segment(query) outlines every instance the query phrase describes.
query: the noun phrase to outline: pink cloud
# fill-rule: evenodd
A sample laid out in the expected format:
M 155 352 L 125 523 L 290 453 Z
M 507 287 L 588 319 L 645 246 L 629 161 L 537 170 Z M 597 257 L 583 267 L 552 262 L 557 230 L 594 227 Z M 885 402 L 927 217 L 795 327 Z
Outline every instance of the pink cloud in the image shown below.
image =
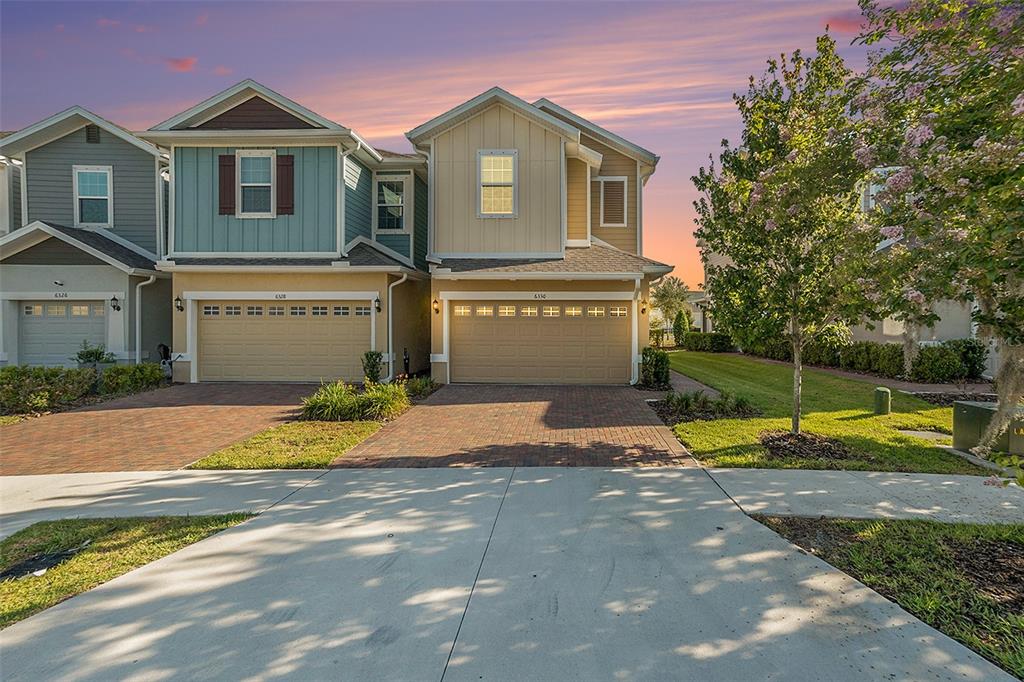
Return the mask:
M 233 69 L 229 67 L 221 65 L 218 65 L 213 69 L 212 74 L 219 76 L 225 76 L 229 75 L 233 73 Z
M 169 71 L 177 73 L 185 73 L 194 71 L 198 61 L 197 57 L 192 56 L 179 58 L 169 57 L 165 57 L 163 60 Z
M 59 32 L 63 32 L 65 29 L 65 25 L 63 24 L 57 24 L 54 28 L 55 31 Z
M 829 16 L 825 19 L 825 23 L 832 31 L 842 34 L 851 34 L 855 35 L 860 33 L 863 19 L 860 12 L 852 11 Z
M 121 25 L 121 21 L 119 20 L 102 17 L 96 20 L 96 25 L 101 28 L 110 28 L 117 27 Z
M 194 24 L 197 26 L 205 26 L 209 19 L 209 15 L 206 11 L 195 18 Z
M 154 27 L 145 25 L 135 25 L 133 28 L 134 32 L 139 33 L 149 33 L 155 31 Z

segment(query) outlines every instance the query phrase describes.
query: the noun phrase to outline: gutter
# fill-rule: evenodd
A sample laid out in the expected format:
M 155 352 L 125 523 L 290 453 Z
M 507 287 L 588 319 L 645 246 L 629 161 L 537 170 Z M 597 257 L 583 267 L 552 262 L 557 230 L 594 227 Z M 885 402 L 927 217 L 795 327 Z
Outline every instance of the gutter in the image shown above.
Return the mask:
M 339 191 L 344 192 L 346 187 L 344 177 L 347 157 L 362 148 L 363 142 L 358 138 L 354 138 L 356 141 L 356 146 L 351 149 L 344 149 L 340 154 L 342 162 L 341 169 L 341 177 L 338 178 Z M 341 215 L 342 225 L 342 235 L 341 254 L 343 258 L 348 258 L 348 248 L 346 243 L 347 235 L 347 226 L 346 215 Z M 344 198 L 342 198 L 342 206 L 345 206 Z
M 394 367 L 395 361 L 394 357 L 393 322 L 393 289 L 397 286 L 407 281 L 409 276 L 406 272 L 397 280 L 388 286 L 388 292 L 387 301 L 388 309 L 387 313 L 388 363 L 388 375 L 385 381 L 390 381 L 395 377 Z
M 142 360 L 141 340 L 142 326 L 142 288 L 154 283 L 157 279 L 156 275 L 150 275 L 148 279 L 136 285 L 135 302 L 135 346 L 136 364 L 141 364 Z

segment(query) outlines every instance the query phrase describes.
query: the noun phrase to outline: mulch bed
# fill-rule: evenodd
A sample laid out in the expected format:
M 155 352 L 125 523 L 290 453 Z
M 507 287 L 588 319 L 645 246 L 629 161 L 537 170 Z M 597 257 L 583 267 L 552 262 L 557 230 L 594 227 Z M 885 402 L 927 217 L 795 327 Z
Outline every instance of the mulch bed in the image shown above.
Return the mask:
M 672 409 L 664 399 L 655 401 L 647 401 L 649 405 L 666 425 L 673 427 L 682 422 L 707 421 L 722 419 L 746 419 L 760 416 L 761 412 L 753 407 L 749 410 L 724 413 L 710 408 L 706 409 L 693 408 L 685 412 L 680 412 Z
M 980 540 L 972 543 L 960 543 L 948 546 L 958 571 L 974 584 L 978 591 L 989 597 L 1016 615 L 1024 615 L 1024 547 L 1010 542 L 998 542 L 986 540 Z
M 931 404 L 944 407 L 951 406 L 956 401 L 997 402 L 997 395 L 993 393 L 946 392 L 911 392 L 911 394 Z
M 873 458 L 868 453 L 854 453 L 841 441 L 810 433 L 793 434 L 787 431 L 769 431 L 761 434 L 760 439 L 761 444 L 767 449 L 769 457 L 780 459 L 796 458 L 807 459 L 820 459 L 836 461 L 854 459 L 862 460 Z

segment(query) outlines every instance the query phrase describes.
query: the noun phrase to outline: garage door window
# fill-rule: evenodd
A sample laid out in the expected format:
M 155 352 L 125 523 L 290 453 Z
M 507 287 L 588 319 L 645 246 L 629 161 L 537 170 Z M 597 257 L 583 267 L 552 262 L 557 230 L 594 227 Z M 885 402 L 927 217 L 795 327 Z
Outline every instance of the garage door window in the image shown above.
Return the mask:
M 582 306 L 566 306 L 565 311 L 565 317 L 582 317 Z
M 90 306 L 88 305 L 71 305 L 71 315 L 74 317 L 85 317 L 89 316 Z
M 370 306 L 356 306 L 355 309 L 355 316 L 370 316 Z
M 242 309 L 240 305 L 226 305 L 225 308 L 225 316 L 241 316 L 242 312 Z
M 471 315 L 471 306 L 467 305 L 456 305 L 454 308 L 454 315 L 457 317 L 465 317 Z
M 614 306 L 610 308 L 610 313 L 611 317 L 627 317 L 627 308 L 624 306 Z
M 590 306 L 587 310 L 588 317 L 605 317 L 605 308 L 602 306 Z
M 42 316 L 43 312 L 43 307 L 40 303 L 39 305 L 26 305 L 24 308 L 24 314 L 27 316 Z
M 334 316 L 349 316 L 350 312 L 350 308 L 347 306 L 333 306 L 333 312 Z
M 104 317 L 106 309 L 106 305 L 101 303 L 102 304 L 94 304 L 92 311 L 94 317 Z
M 522 306 L 521 311 L 521 315 L 524 317 L 537 317 L 538 313 L 538 310 L 536 306 Z
M 476 311 L 477 316 L 485 317 L 489 317 L 493 316 L 493 306 L 477 306 Z
M 49 304 L 46 308 L 46 315 L 50 317 L 66 317 L 66 306 L 62 304 Z
M 213 305 L 203 305 L 203 315 L 208 317 L 213 316 L 218 316 L 220 312 L 219 306 Z
M 280 317 L 285 315 L 285 310 L 284 306 L 268 306 L 268 316 L 275 316 Z
M 318 306 L 312 306 L 312 316 L 319 317 L 324 317 L 328 316 L 328 306 Z
M 498 317 L 516 317 L 516 306 L 512 305 L 499 305 L 498 308 Z
M 543 306 L 543 317 L 550 318 L 559 317 L 561 312 L 559 306 Z
M 247 307 L 247 316 L 263 316 L 263 307 L 258 305 L 251 305 Z
M 306 315 L 306 306 L 291 306 L 290 311 L 290 315 L 298 317 Z

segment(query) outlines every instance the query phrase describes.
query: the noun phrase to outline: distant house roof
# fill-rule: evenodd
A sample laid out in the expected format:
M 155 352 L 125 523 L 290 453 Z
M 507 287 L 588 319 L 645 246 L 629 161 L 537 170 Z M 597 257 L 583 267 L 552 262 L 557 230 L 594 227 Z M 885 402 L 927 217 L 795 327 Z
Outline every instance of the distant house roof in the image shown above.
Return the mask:
M 139 270 L 156 272 L 155 260 L 142 249 L 124 241 L 112 233 L 97 230 L 73 228 L 49 222 L 37 221 L 0 238 L 0 258 L 6 257 L 6 252 L 14 253 L 39 241 L 38 234 L 42 233 L 61 240 L 121 270 L 128 272 Z
M 521 258 L 499 259 L 475 258 L 444 258 L 435 270 L 436 274 L 445 269 L 453 274 L 468 275 L 486 273 L 503 273 L 511 275 L 518 273 L 567 273 L 640 274 L 665 274 L 672 271 L 672 266 L 601 244 L 594 244 L 589 247 L 567 249 L 563 258 Z
M 317 266 L 324 267 L 331 266 L 337 263 L 346 263 L 354 267 L 409 267 L 366 243 L 358 243 L 351 248 L 347 258 L 301 258 L 246 257 L 242 255 L 234 257 L 187 258 L 175 257 L 172 262 L 177 266 L 230 266 L 305 267 Z
M 99 116 L 79 106 L 74 106 L 20 130 L 0 138 L 0 153 L 7 156 L 18 155 L 76 131 L 89 124 L 93 124 L 132 145 L 161 159 L 162 153 L 159 147 L 138 137 L 130 131 Z

